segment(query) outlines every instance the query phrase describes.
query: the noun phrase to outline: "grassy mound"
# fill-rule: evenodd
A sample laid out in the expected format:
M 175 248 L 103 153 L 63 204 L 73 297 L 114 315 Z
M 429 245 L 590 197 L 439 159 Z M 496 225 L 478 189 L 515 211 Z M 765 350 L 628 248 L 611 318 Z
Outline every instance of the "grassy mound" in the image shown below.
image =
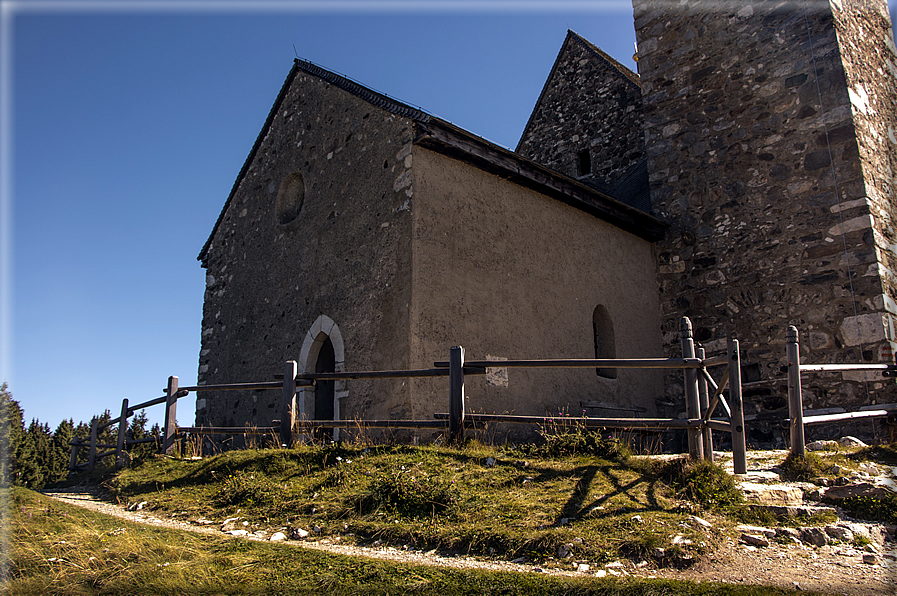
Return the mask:
M 252 529 L 287 530 L 299 528 L 358 542 L 381 540 L 392 544 L 513 559 L 522 557 L 545 564 L 567 565 L 578 559 L 600 564 L 621 558 L 652 560 L 660 565 L 685 565 L 706 553 L 718 537 L 689 522 L 691 510 L 680 507 L 678 488 L 660 473 L 635 467 L 611 444 L 586 444 L 585 454 L 578 453 L 582 445 L 575 440 L 574 455 L 558 441 L 542 451 L 492 448 L 472 442 L 461 448 L 397 445 L 364 447 L 339 444 L 249 451 L 231 451 L 200 460 L 178 460 L 160 457 L 116 474 L 106 485 L 114 497 L 123 502 L 147 501 L 149 509 L 187 519 L 240 517 Z M 569 556 L 557 559 L 558 547 L 572 545 Z M 597 448 L 608 457 L 593 455 Z
M 11 548 L 0 550 L 5 575 L 0 580 L 2 592 L 19 595 L 43 594 L 132 596 L 189 594 L 208 595 L 233 594 L 269 594 L 292 595 L 317 594 L 365 594 L 466 595 L 631 596 L 644 595 L 767 596 L 796 593 L 776 588 L 663 580 L 570 578 L 530 573 L 505 573 L 418 566 L 342 556 L 284 545 L 189 533 L 138 525 L 53 501 L 27 489 L 0 490 L 0 500 L 11 500 Z

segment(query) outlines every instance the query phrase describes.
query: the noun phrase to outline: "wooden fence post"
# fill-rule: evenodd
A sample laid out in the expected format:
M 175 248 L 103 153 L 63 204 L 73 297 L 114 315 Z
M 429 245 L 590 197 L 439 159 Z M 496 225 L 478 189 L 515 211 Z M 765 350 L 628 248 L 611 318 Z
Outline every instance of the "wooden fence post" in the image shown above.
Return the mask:
M 733 465 L 735 474 L 746 474 L 746 442 L 742 398 L 741 371 L 739 345 L 738 339 L 729 339 L 727 343 L 730 398 L 732 447 L 733 451 Z
M 786 354 L 788 369 L 788 389 L 790 428 L 791 455 L 802 457 L 806 456 L 803 416 L 802 393 L 800 371 L 799 340 L 799 334 L 796 326 L 789 326 L 787 333 L 786 346 Z
M 170 376 L 168 380 L 168 384 L 166 392 L 166 401 L 164 437 L 162 448 L 163 453 L 168 454 L 176 449 L 176 436 L 177 432 L 176 415 L 176 411 L 178 395 L 178 376 Z
M 93 471 L 95 466 L 96 459 L 97 439 L 97 434 L 98 418 L 93 416 L 91 424 L 90 443 L 88 462 L 88 471 Z
M 449 383 L 450 387 L 449 404 L 449 437 L 451 442 L 457 444 L 463 440 L 464 434 L 465 401 L 464 388 L 464 349 L 460 346 L 450 347 L 449 372 Z
M 700 407 L 700 417 L 704 418 L 709 408 L 709 395 L 707 382 L 703 375 L 698 376 L 698 383 Z M 709 427 L 705 426 L 702 430 L 702 441 L 704 458 L 710 461 L 714 460 L 713 451 L 712 431 Z M 699 346 L 696 350 L 696 355 L 699 359 L 704 360 L 706 356 L 705 348 Z
M 77 469 L 78 459 L 78 451 L 80 446 L 82 442 L 82 438 L 74 438 L 71 442 L 71 454 L 70 465 L 69 469 L 70 473 L 74 473 Z
M 119 469 L 123 467 L 125 463 L 125 455 L 124 451 L 125 441 L 125 435 L 128 425 L 127 419 L 129 414 L 128 405 L 128 399 L 124 398 L 122 402 L 122 406 L 119 425 L 116 445 L 115 464 L 116 469 Z
M 684 383 L 687 417 L 691 420 L 700 418 L 701 409 L 699 400 L 698 377 L 696 369 L 686 368 L 684 372 Z M 695 349 L 691 321 L 686 317 L 682 317 L 680 324 L 680 340 L 683 359 L 695 359 Z M 699 460 L 703 459 L 703 446 L 699 429 L 695 428 L 687 429 L 689 457 Z
M 295 425 L 296 419 L 296 377 L 298 373 L 298 364 L 294 361 L 288 361 L 285 363 L 283 383 L 280 428 L 280 443 L 283 448 L 289 448 L 292 444 L 292 431 Z

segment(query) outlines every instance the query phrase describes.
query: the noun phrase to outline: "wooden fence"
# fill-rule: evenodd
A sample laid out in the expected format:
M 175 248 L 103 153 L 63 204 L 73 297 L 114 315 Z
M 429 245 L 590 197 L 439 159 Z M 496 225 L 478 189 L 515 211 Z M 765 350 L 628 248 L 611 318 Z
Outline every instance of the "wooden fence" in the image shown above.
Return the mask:
M 491 361 L 466 361 L 462 346 L 451 347 L 448 361 L 434 363 L 434 368 L 411 370 L 319 373 L 299 373 L 297 362 L 286 362 L 282 381 L 224 384 L 178 387 L 178 377 L 169 377 L 166 395 L 134 406 L 123 400 L 120 417 L 101 423 L 93 418 L 89 446 L 78 440 L 72 441 L 71 470 L 85 466 L 92 471 L 99 460 L 114 455 L 117 468 L 125 464 L 125 449 L 130 445 L 155 439 L 126 440 L 127 418 L 143 408 L 165 403 L 165 420 L 161 451 L 167 453 L 173 451 L 178 434 L 278 434 L 280 445 L 291 445 L 296 429 L 306 432 L 314 428 L 347 428 L 360 424 L 368 428 L 447 428 L 450 440 L 457 443 L 464 437 L 465 425 L 478 422 L 500 422 L 522 424 L 547 424 L 549 417 L 466 413 L 464 382 L 465 376 L 485 374 L 488 367 L 515 368 L 594 368 L 683 370 L 685 381 L 686 419 L 564 417 L 565 423 L 582 425 L 589 428 L 637 429 L 682 429 L 687 431 L 690 456 L 696 459 L 713 459 L 712 430 L 731 432 L 735 473 L 746 473 L 746 448 L 741 392 L 740 356 L 737 339 L 728 340 L 726 355 L 705 358 L 704 349 L 695 347 L 690 320 L 683 318 L 680 329 L 682 358 L 513 360 Z M 378 379 L 444 376 L 449 378 L 448 413 L 436 413 L 433 420 L 298 420 L 295 393 L 302 387 L 314 386 L 316 380 Z M 237 427 L 177 427 L 175 420 L 177 400 L 191 392 L 249 390 L 281 389 L 281 417 L 279 426 L 250 429 Z M 98 433 L 118 423 L 118 439 L 116 445 L 98 444 Z M 88 463 L 78 466 L 78 449 L 89 447 Z M 725 367 L 717 384 L 707 368 Z M 727 419 L 713 418 L 713 413 L 720 404 L 726 412 Z M 722 395 L 728 385 L 731 404 Z M 111 450 L 98 453 L 98 447 Z
M 805 456 L 805 426 L 843 422 L 848 420 L 886 418 L 893 423 L 897 423 L 897 404 L 883 404 L 859 407 L 856 411 L 846 411 L 842 408 L 830 408 L 825 411 L 810 412 L 803 409 L 801 375 L 805 373 L 863 371 L 877 371 L 886 377 L 897 376 L 897 364 L 813 364 L 809 365 L 800 363 L 799 342 L 799 334 L 796 327 L 790 326 L 787 333 L 786 345 L 789 417 L 787 421 L 790 428 L 791 453 L 797 456 Z

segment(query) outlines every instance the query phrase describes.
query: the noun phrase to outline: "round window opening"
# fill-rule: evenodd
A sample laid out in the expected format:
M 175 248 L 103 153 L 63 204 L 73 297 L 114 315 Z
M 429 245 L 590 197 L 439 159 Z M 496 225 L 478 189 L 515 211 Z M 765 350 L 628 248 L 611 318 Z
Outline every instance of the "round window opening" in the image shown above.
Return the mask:
M 286 177 L 281 183 L 276 199 L 276 204 L 275 206 L 278 223 L 282 225 L 287 224 L 295 220 L 299 214 L 304 200 L 305 192 L 305 185 L 303 177 L 299 172 L 293 172 Z

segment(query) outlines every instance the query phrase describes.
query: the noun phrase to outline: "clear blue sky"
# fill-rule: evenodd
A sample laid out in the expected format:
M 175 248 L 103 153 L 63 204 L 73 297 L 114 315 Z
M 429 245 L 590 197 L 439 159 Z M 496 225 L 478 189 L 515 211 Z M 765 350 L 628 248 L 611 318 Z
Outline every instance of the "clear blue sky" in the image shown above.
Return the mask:
M 64 418 L 86 421 L 107 407 L 117 416 L 123 396 L 133 403 L 161 396 L 169 375 L 179 375 L 182 385 L 196 383 L 205 274 L 196 259 L 297 54 L 510 148 L 517 142 L 569 27 L 632 67 L 634 33 L 629 2 L 500 3 L 480 0 L 463 4 L 443 3 L 438 10 L 423 2 L 312 3 L 240 4 L 173 2 L 164 10 L 131 3 L 4 3 L 4 53 L 12 50 L 8 77 L 12 130 L 4 130 L 11 152 L 10 250 L 12 287 L 2 375 L 29 418 L 36 417 L 54 427 Z M 194 423 L 193 399 L 179 402 L 179 423 Z M 158 406 L 148 412 L 157 422 L 163 414 Z
M 297 54 L 507 147 L 515 146 L 569 27 L 631 68 L 634 36 L 630 1 L 444 1 L 200 2 L 194 1 L 66 2 L 2 0 L 2 163 L 0 372 L 27 415 L 56 426 L 63 418 L 86 421 L 108 407 L 116 416 L 123 396 L 135 403 L 162 395 L 168 375 L 179 375 L 182 385 L 196 382 L 204 277 L 196 258 Z M 193 397 L 179 402 L 179 423 L 193 424 Z M 149 411 L 152 420 L 161 421 L 159 407 Z

